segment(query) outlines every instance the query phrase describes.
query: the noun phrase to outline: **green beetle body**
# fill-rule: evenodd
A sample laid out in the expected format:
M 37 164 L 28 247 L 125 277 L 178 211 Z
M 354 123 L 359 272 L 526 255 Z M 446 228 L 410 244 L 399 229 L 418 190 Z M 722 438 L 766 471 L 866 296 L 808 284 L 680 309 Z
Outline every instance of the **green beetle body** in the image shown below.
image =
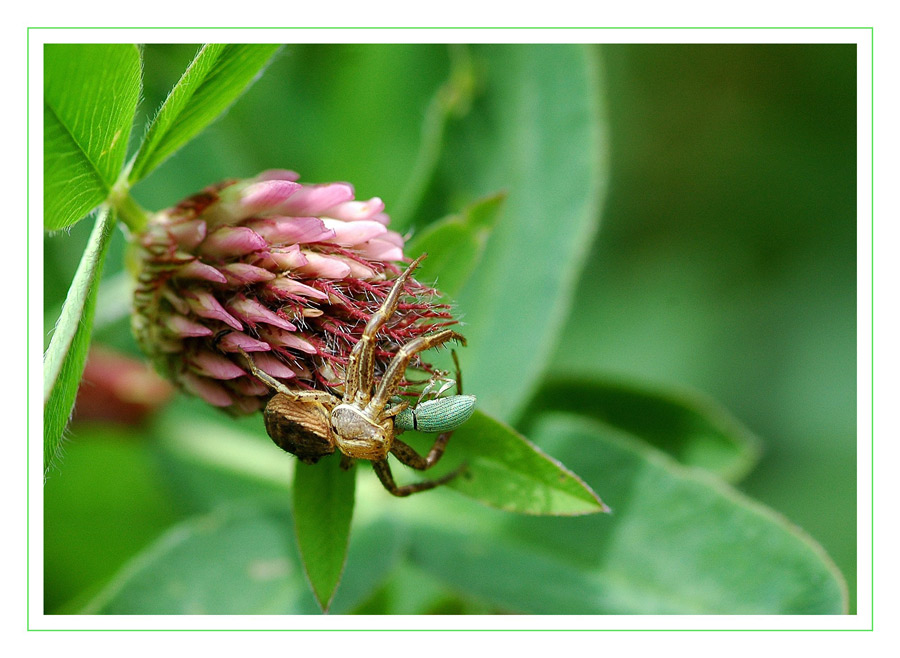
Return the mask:
M 471 395 L 453 395 L 422 402 L 415 407 L 408 407 L 396 415 L 394 422 L 395 429 L 399 431 L 413 430 L 429 433 L 438 433 L 452 431 L 466 422 L 474 412 L 476 397 Z

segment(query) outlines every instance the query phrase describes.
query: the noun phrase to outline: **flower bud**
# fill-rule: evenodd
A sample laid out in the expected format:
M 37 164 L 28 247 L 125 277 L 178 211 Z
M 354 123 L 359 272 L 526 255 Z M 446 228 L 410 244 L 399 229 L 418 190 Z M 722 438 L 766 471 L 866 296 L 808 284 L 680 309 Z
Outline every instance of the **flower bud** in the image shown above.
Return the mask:
M 371 315 L 378 310 L 402 268 L 404 237 L 389 229 L 382 200 L 355 201 L 353 187 L 346 183 L 299 185 L 294 171 L 269 170 L 251 179 L 219 183 L 151 217 L 145 231 L 134 239 L 138 272 L 131 326 L 138 342 L 160 371 L 183 390 L 236 414 L 250 413 L 262 407 L 272 392 L 250 373 L 240 353 L 250 354 L 258 368 L 293 390 L 320 389 L 340 395 L 348 356 Z M 407 297 L 378 335 L 375 370 L 377 380 L 400 345 L 435 328 L 454 323 L 445 304 L 435 304 L 436 292 L 410 278 L 403 289 Z M 416 358 L 411 367 L 434 373 L 432 366 Z M 415 383 L 405 381 L 404 391 Z

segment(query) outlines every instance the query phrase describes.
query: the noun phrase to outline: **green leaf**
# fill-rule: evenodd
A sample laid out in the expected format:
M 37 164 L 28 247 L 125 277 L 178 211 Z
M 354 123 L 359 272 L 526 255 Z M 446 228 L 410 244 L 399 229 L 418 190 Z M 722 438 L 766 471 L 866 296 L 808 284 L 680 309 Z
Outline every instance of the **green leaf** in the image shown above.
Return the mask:
M 608 511 L 596 493 L 577 476 L 560 463 L 542 452 L 526 439 L 511 428 L 480 411 L 476 412 L 466 423 L 455 431 L 444 457 L 435 471 L 435 478 L 465 462 L 466 470 L 446 485 L 489 506 L 513 512 L 532 515 L 573 516 Z M 434 438 L 414 435 L 409 438 L 420 443 Z
M 471 105 L 475 79 L 468 44 L 449 44 L 447 48 L 450 61 L 450 72 L 448 78 L 435 93 L 425 111 L 422 124 L 419 151 L 397 203 L 392 206 L 390 213 L 394 227 L 402 231 L 420 208 L 437 169 L 444 143 L 448 121 L 453 117 L 462 117 Z
M 452 201 L 478 198 L 500 189 L 509 192 L 504 213 L 490 239 L 483 260 L 456 301 L 465 320 L 469 347 L 460 353 L 468 386 L 478 395 L 482 408 L 505 420 L 515 419 L 545 370 L 573 300 L 574 289 L 597 228 L 606 176 L 606 151 L 595 50 L 580 45 L 501 45 L 473 47 L 475 70 L 484 69 L 483 95 L 476 99 L 470 112 L 449 133 L 439 184 Z
M 567 411 L 585 415 L 663 450 L 685 465 L 703 468 L 733 482 L 745 476 L 756 463 L 760 452 L 760 441 L 726 410 L 712 400 L 694 392 L 656 388 L 615 379 L 558 377 L 545 380 L 529 406 L 527 416 L 522 425 L 525 429 L 543 412 L 548 410 Z
M 87 246 L 73 280 L 49 346 L 44 357 L 44 471 L 48 469 L 58 452 L 61 438 L 73 406 L 88 352 L 97 293 L 105 255 L 110 242 L 115 221 L 108 209 L 103 209 L 99 214 Z
M 416 278 L 426 282 L 435 282 L 435 286 L 449 299 L 454 299 L 465 284 L 481 260 L 489 236 L 498 218 L 505 198 L 505 194 L 496 194 L 471 204 L 459 214 L 446 217 L 426 227 L 405 249 L 407 254 L 428 253 L 429 257 L 418 267 Z
M 79 424 L 72 426 L 72 436 L 65 449 L 65 468 L 61 473 L 49 473 L 43 489 L 43 589 L 45 614 L 56 614 L 76 610 L 89 599 L 82 598 L 84 592 L 98 593 L 100 582 L 108 580 L 130 559 L 181 518 L 184 497 L 173 491 L 170 478 L 162 479 L 154 443 L 147 441 L 140 428 L 133 425 Z
M 355 493 L 355 469 L 341 469 L 339 456 L 330 456 L 311 467 L 297 460 L 293 486 L 293 511 L 296 535 L 306 572 L 321 609 L 327 611 L 341 577 L 346 560 Z
M 44 53 L 44 226 L 50 230 L 66 227 L 78 221 L 106 199 L 123 166 L 135 111 L 140 92 L 140 55 L 136 46 L 120 44 L 47 44 Z
M 255 499 L 225 505 L 211 513 L 200 515 L 174 526 L 159 539 L 129 561 L 93 599 L 79 611 L 83 614 L 316 614 L 322 612 L 306 580 L 291 531 L 291 519 L 285 508 Z M 377 518 L 355 531 L 350 547 L 350 557 L 340 592 L 335 596 L 332 610 L 338 614 L 346 614 L 373 594 L 400 562 L 409 540 L 409 532 L 389 519 Z
M 478 510 L 441 519 L 439 526 L 424 519 L 412 528 L 411 557 L 414 564 L 442 580 L 458 592 L 509 612 L 528 614 L 840 614 L 846 611 L 846 586 L 831 560 L 811 538 L 774 512 L 749 499 L 701 470 L 683 468 L 667 456 L 582 417 L 547 413 L 536 428 L 534 439 L 552 447 L 552 454 L 576 466 L 588 482 L 602 491 L 613 512 L 609 515 L 564 519 L 510 517 L 505 526 L 483 523 Z
M 135 158 L 128 182 L 133 183 L 143 178 L 225 111 L 250 85 L 280 46 L 269 44 L 208 44 L 202 47 L 153 120 Z
M 306 584 L 291 535 L 290 520 L 286 510 L 248 505 L 230 505 L 210 514 L 196 517 L 173 527 L 152 545 L 129 562 L 113 579 L 106 588 L 80 612 L 87 614 L 311 614 L 319 610 Z

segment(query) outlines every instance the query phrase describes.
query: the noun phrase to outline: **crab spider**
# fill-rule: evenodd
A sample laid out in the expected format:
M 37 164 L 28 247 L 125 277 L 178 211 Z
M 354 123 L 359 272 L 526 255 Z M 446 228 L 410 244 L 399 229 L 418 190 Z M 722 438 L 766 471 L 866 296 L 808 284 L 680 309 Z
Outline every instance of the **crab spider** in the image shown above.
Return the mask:
M 377 332 L 395 312 L 406 280 L 426 255 L 421 255 L 399 276 L 378 311 L 372 315 L 349 357 L 342 399 L 327 392 L 290 389 L 258 368 L 250 356 L 242 351 L 242 355 L 253 375 L 276 391 L 265 407 L 264 416 L 267 433 L 278 446 L 310 464 L 338 450 L 342 455 L 342 464 L 348 466 L 351 459 L 369 460 L 385 489 L 396 496 L 405 496 L 439 486 L 459 474 L 462 467 L 440 478 L 399 486 L 395 483 L 387 459 L 389 453 L 413 469 L 428 470 L 439 460 L 453 431 L 467 420 L 474 411 L 475 397 L 461 394 L 428 400 L 412 408 L 405 402 L 393 401 L 412 356 L 455 339 L 465 346 L 465 338 L 449 328 L 412 339 L 397 350 L 377 386 L 374 379 L 374 356 Z M 395 435 L 409 429 L 440 433 L 427 455 L 423 457 Z

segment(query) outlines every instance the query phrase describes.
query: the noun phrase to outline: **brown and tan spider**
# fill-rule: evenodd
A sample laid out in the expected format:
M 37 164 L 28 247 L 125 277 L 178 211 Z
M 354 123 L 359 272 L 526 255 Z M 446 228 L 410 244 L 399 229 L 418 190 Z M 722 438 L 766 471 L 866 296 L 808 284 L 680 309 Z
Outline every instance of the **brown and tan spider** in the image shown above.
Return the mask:
M 276 391 L 263 412 L 268 434 L 278 446 L 310 464 L 338 450 L 342 456 L 342 466 L 347 468 L 353 459 L 369 460 L 385 489 L 396 496 L 405 496 L 439 486 L 459 474 L 463 467 L 437 479 L 399 486 L 395 483 L 387 458 L 391 453 L 401 462 L 415 469 L 427 470 L 439 460 L 454 429 L 467 420 L 474 410 L 475 396 L 457 395 L 431 400 L 410 409 L 408 403 L 393 401 L 412 357 L 421 352 L 454 339 L 465 346 L 465 337 L 448 329 L 417 337 L 399 347 L 376 387 L 374 375 L 376 334 L 395 312 L 406 280 L 425 256 L 421 255 L 399 276 L 378 311 L 372 315 L 350 355 L 346 370 L 343 398 L 339 399 L 328 392 L 290 389 L 258 368 L 248 354 L 241 352 L 253 375 Z M 408 428 L 440 433 L 427 455 L 423 457 L 395 436 Z

